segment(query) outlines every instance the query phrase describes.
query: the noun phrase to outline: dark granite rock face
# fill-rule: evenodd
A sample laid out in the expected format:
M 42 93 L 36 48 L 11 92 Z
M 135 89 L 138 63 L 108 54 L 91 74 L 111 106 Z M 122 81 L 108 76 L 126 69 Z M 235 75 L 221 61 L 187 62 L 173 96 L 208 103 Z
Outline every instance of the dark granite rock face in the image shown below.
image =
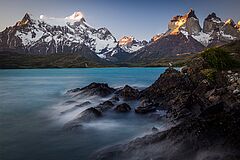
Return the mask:
M 125 86 L 123 86 L 125 87 L 117 91 L 116 92 L 115 94 L 121 98 L 122 98 L 127 101 L 130 100 L 135 100 L 137 99 L 139 95 L 139 91 L 138 90 L 131 87 L 127 85 Z
M 115 111 L 120 112 L 128 112 L 132 109 L 131 108 L 127 103 L 122 103 L 124 104 L 119 104 L 121 105 L 116 106 Z
M 144 114 L 147 113 L 156 111 L 156 106 L 158 106 L 151 101 L 146 99 L 145 99 L 140 102 L 140 107 L 139 105 L 136 109 L 135 107 L 135 112 L 138 113 Z
M 113 106 L 114 108 L 114 104 L 109 100 L 107 101 L 106 101 L 102 103 L 95 107 L 94 108 L 102 112 L 106 111 L 112 108 Z
M 91 83 L 91 84 L 83 88 L 82 88 L 79 90 L 77 91 L 81 91 L 80 92 L 89 96 L 98 96 L 105 97 L 111 95 L 113 92 L 114 94 L 115 89 L 108 86 L 108 84 L 100 83 Z
M 165 73 L 161 75 L 159 79 L 152 84 L 152 85 L 141 92 L 141 98 L 144 99 L 151 99 L 153 104 L 158 104 L 161 106 L 169 106 L 172 113 L 178 113 L 176 116 L 184 110 L 184 112 L 186 112 L 186 108 L 192 104 L 192 99 L 190 90 L 193 88 L 193 85 L 188 77 L 180 72 L 172 68 L 170 68 L 165 71 Z M 151 109 L 152 105 L 150 105 Z
M 81 88 L 74 88 L 76 89 L 71 89 L 67 91 L 67 95 L 68 94 L 76 93 L 81 91 Z
M 118 160 L 123 159 L 135 160 L 137 159 L 141 160 L 152 159 L 186 160 L 199 159 L 207 159 L 211 160 L 215 159 L 222 160 L 230 159 L 232 160 L 236 160 L 240 158 L 240 154 L 239 150 L 240 144 L 240 136 L 239 138 L 240 128 L 239 126 L 240 122 L 240 117 L 239 119 L 240 110 L 236 110 L 229 112 L 224 110 L 221 104 L 205 112 L 203 118 L 203 115 L 197 118 L 189 118 L 185 121 L 168 130 L 161 132 L 159 132 L 154 128 L 155 133 L 145 136 L 141 138 L 137 138 L 126 144 L 121 144 L 109 147 L 95 153 L 91 158 L 96 160 L 105 159 L 114 159 Z M 222 109 L 217 109 L 219 107 Z
M 198 116 L 199 114 L 210 106 L 212 106 L 224 102 L 231 108 L 236 102 L 239 103 L 240 101 L 239 99 L 234 93 L 227 89 L 231 85 L 226 81 L 229 76 L 222 72 L 215 73 L 215 81 L 213 82 L 207 78 L 204 72 L 209 66 L 205 61 L 205 60 L 199 57 L 194 59 L 190 63 L 189 61 L 189 66 L 184 68 L 181 72 L 176 70 L 172 68 L 167 69 L 164 74 L 161 75 L 158 80 L 154 82 L 151 86 L 142 91 L 140 96 L 142 100 L 151 101 L 150 105 L 146 105 L 138 108 L 140 112 L 140 109 L 151 110 L 154 105 L 158 106 L 162 106 L 168 110 L 168 117 L 171 117 L 175 119 L 179 119 L 191 116 Z M 238 85 L 234 80 L 235 83 L 232 85 Z M 236 89 L 236 87 L 233 88 Z
M 80 113 L 75 119 L 69 122 L 64 125 L 64 129 L 72 129 L 80 127 L 82 124 L 83 123 L 89 122 L 96 119 L 100 118 L 102 115 L 102 113 L 98 110 L 92 107 L 90 108 L 89 108 Z
M 159 131 L 159 129 L 155 127 L 152 127 L 152 132 L 155 133 Z
M 115 95 L 110 99 L 109 99 L 111 102 L 116 103 L 116 102 L 120 101 L 119 97 L 116 95 Z

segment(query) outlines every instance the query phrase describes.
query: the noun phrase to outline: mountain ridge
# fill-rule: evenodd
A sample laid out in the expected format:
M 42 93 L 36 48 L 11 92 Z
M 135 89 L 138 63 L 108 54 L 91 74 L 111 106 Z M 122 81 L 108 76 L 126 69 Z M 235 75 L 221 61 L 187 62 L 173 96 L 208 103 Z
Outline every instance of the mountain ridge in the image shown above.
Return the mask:
M 165 33 L 157 34 L 150 40 L 148 42 L 144 40 L 142 41 L 136 39 L 132 36 L 124 36 L 120 39 L 118 41 L 108 29 L 104 27 L 96 29 L 88 24 L 81 12 L 75 12 L 71 15 L 64 18 L 59 18 L 49 17 L 42 15 L 38 19 L 28 13 L 25 14 L 23 18 L 14 25 L 6 28 L 4 31 L 0 32 L 0 51 L 11 51 L 28 54 L 42 54 L 77 53 L 86 58 L 96 61 L 108 61 L 114 63 L 140 63 L 145 62 L 145 63 L 157 61 L 162 58 L 175 57 L 187 54 L 191 54 L 202 51 L 207 48 L 222 45 L 240 39 L 240 22 L 236 23 L 231 19 L 224 22 L 214 12 L 208 15 L 204 20 L 202 27 L 201 26 L 194 10 L 190 9 L 191 10 L 184 15 L 178 15 L 173 17 L 168 24 L 168 29 Z

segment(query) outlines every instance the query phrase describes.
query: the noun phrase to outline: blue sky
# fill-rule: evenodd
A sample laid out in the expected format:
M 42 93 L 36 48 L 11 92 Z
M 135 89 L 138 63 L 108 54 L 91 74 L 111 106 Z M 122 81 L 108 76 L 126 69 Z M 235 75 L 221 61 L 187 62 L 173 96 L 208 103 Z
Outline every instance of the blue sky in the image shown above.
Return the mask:
M 214 12 L 221 18 L 224 20 L 231 18 L 236 22 L 240 20 L 240 0 L 201 0 L 196 1 L 192 0 L 118 0 L 120 1 L 114 0 L 40 0 L 1 0 L 0 5 L 0 30 L 2 31 L 6 26 L 14 25 L 16 21 L 22 18 L 27 11 L 37 17 L 42 14 L 47 16 L 58 17 L 65 17 L 70 15 L 75 11 L 80 11 L 84 14 L 86 21 L 92 26 L 97 27 L 106 27 L 118 38 L 119 38 L 125 35 L 131 35 L 139 39 L 144 39 L 149 40 L 154 34 L 165 32 L 167 29 L 167 25 L 169 21 L 174 15 L 186 13 L 190 8 L 194 9 L 198 18 L 200 19 L 201 25 L 203 20 L 209 13 Z

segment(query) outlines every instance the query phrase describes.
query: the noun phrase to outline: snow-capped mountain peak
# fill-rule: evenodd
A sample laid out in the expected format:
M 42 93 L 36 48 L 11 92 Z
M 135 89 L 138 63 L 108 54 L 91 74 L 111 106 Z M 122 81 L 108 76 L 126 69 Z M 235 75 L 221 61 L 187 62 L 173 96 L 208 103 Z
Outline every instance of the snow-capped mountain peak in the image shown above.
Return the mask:
M 22 19 L 16 23 L 16 26 L 20 26 L 27 25 L 29 23 L 33 23 L 35 18 L 34 16 L 28 13 L 26 13 Z
M 49 17 L 44 15 L 40 15 L 39 20 L 40 18 L 40 21 L 44 22 L 52 26 L 67 26 L 65 25 L 69 24 L 73 25 L 75 23 L 80 22 L 78 23 L 85 22 L 86 25 L 86 20 L 84 18 L 82 13 L 78 11 L 79 12 L 74 12 L 73 14 L 69 16 L 64 18 L 54 17 Z
M 142 48 L 146 46 L 147 42 L 148 41 L 141 41 L 137 40 L 132 36 L 125 36 L 121 38 L 118 42 L 119 47 L 123 49 L 125 51 L 129 53 L 131 53 L 137 51 Z
M 87 24 L 81 12 L 74 12 L 73 14 L 67 17 L 63 18 L 58 18 L 41 15 L 40 18 L 35 18 L 29 14 L 25 14 L 22 20 L 18 21 L 15 26 L 8 28 L 2 32 L 1 42 L 5 45 L 4 48 L 16 49 L 16 48 L 22 52 L 31 53 L 78 53 L 80 49 L 84 46 L 89 48 L 93 52 L 100 54 L 111 51 L 117 46 L 117 42 L 115 37 L 111 34 L 109 30 L 105 28 L 96 29 Z
M 133 36 L 125 36 L 121 38 L 118 43 L 120 45 L 118 46 L 131 45 L 132 42 L 133 44 L 134 38 Z
M 165 36 L 172 35 L 176 35 L 182 34 L 189 40 L 190 37 L 201 43 L 202 45 L 206 47 L 212 44 L 212 45 L 219 44 L 223 44 L 233 40 L 240 39 L 240 26 L 234 23 L 233 19 L 229 19 L 225 22 L 222 21 L 214 12 L 210 14 L 205 18 L 203 26 L 203 30 L 199 24 L 199 20 L 195 14 L 194 10 L 190 9 L 190 11 L 184 15 L 178 15 L 173 17 L 168 24 L 168 30 L 166 33 L 157 35 L 152 38 L 152 42 L 158 41 L 165 37 Z
M 216 13 L 212 12 L 213 13 L 209 14 L 205 20 L 211 21 L 215 23 L 221 23 L 222 22 L 221 18 L 217 17 Z
M 82 13 L 79 11 L 78 12 L 74 12 L 71 16 L 65 18 L 65 19 L 75 21 L 79 21 L 84 18 Z
M 39 18 L 35 18 L 31 14 L 26 13 L 23 18 L 14 25 L 15 26 L 8 27 L 2 32 L 0 32 L 0 49 L 14 50 L 14 51 L 23 53 L 40 54 L 65 53 L 78 53 L 92 58 L 92 56 L 98 59 L 98 57 L 113 61 L 123 61 L 132 56 L 139 55 L 140 58 L 144 58 L 143 53 L 148 58 L 152 53 L 154 58 L 158 58 L 158 55 L 168 53 L 174 55 L 184 53 L 197 52 L 206 47 L 224 44 L 237 39 L 240 39 L 240 21 L 236 24 L 230 19 L 224 23 L 215 13 L 212 13 L 205 18 L 203 28 L 200 27 L 199 20 L 192 9 L 184 15 L 174 16 L 168 24 L 168 31 L 162 34 L 155 35 L 150 42 L 137 40 L 132 36 L 125 36 L 118 41 L 116 39 L 107 28 L 94 28 L 87 23 L 82 13 L 78 11 L 67 17 L 49 17 L 42 14 Z

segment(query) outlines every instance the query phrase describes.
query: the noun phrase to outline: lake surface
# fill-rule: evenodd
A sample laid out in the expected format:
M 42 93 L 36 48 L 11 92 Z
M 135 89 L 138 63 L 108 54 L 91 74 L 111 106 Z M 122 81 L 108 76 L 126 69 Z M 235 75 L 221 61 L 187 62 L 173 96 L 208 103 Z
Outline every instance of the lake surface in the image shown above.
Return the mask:
M 126 84 L 140 88 L 146 87 L 153 83 L 166 68 L 103 68 L 101 69 L 30 69 L 8 70 L 0 70 L 0 160 L 84 160 L 95 151 L 107 146 L 119 143 L 123 143 L 138 136 L 141 136 L 150 132 L 153 126 L 161 127 L 163 124 L 154 122 L 146 116 L 138 115 L 133 112 L 124 114 L 107 114 L 105 118 L 90 123 L 77 132 L 66 132 L 62 128 L 65 123 L 76 116 L 81 110 L 67 115 L 61 115 L 60 112 L 72 106 L 63 102 L 70 100 L 65 94 L 67 90 L 79 87 L 83 87 L 93 82 L 102 82 L 107 83 L 113 87 L 120 87 Z M 95 103 L 99 100 L 95 98 Z

